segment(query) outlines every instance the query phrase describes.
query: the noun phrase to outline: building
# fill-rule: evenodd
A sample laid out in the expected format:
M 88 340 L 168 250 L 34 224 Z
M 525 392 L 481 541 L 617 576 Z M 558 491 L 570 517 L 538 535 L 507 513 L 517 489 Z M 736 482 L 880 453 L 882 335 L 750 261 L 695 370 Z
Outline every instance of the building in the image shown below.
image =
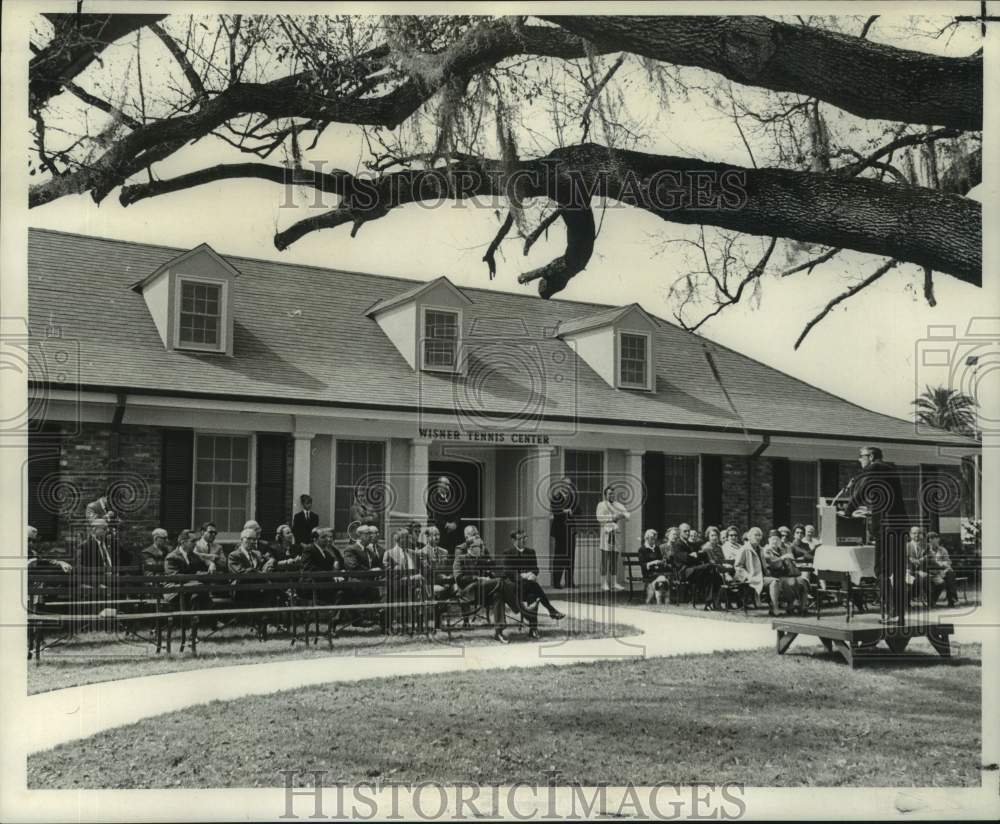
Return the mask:
M 268 532 L 289 519 L 299 493 L 311 492 L 323 520 L 345 536 L 356 491 L 378 510 L 385 526 L 426 511 L 428 479 L 448 475 L 462 493 L 462 517 L 481 521 L 488 545 L 497 546 L 514 523 L 525 526 L 541 556 L 547 555 L 549 486 L 566 474 L 575 481 L 582 513 L 592 515 L 605 485 L 620 485 L 632 511 L 625 543 L 637 546 L 643 528 L 688 522 L 763 526 L 813 521 L 817 497 L 834 495 L 855 470 L 858 446 L 875 442 L 904 470 L 904 486 L 913 518 L 957 535 L 959 514 L 972 514 L 973 496 L 960 496 L 963 458 L 979 451 L 975 443 L 867 410 L 652 316 L 638 305 L 611 307 L 462 288 L 443 278 L 427 282 L 221 255 L 206 245 L 189 250 L 32 229 L 29 241 L 32 426 L 27 517 L 49 541 L 70 540 L 79 530 L 85 504 L 111 484 L 135 545 L 156 525 L 171 531 L 214 519 L 226 539 L 234 539 L 244 520 L 254 516 Z

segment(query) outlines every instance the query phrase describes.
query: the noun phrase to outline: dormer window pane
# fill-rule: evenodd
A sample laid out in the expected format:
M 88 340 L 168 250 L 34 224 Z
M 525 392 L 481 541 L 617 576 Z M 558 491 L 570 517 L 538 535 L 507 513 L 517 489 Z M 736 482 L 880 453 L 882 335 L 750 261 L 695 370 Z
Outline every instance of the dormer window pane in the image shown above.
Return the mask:
M 641 387 L 646 387 L 647 381 L 647 338 L 643 335 L 622 333 L 620 340 L 620 378 L 622 385 Z
M 179 344 L 210 347 L 219 347 L 221 323 L 221 285 L 189 281 L 181 281 L 181 306 L 179 330 Z
M 423 358 L 424 367 L 434 369 L 454 369 L 457 363 L 458 325 L 458 313 L 433 310 L 426 310 L 424 323 Z

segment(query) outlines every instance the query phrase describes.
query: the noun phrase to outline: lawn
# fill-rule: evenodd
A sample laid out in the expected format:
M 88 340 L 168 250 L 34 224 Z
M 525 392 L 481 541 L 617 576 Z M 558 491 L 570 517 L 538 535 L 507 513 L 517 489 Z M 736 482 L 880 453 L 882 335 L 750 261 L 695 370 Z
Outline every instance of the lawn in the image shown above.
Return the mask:
M 30 694 L 91 683 L 202 668 L 341 655 L 371 655 L 383 650 L 422 649 L 449 642 L 445 633 L 437 633 L 431 641 L 419 636 L 385 635 L 376 629 L 353 628 L 335 638 L 332 651 L 321 636 L 319 646 L 306 646 L 300 641 L 292 646 L 287 636 L 272 636 L 265 642 L 258 641 L 244 626 L 222 629 L 211 638 L 201 637 L 196 658 L 187 650 L 179 652 L 179 632 L 173 654 L 157 654 L 153 645 L 132 637 L 115 637 L 100 633 L 85 633 L 64 644 L 58 644 L 43 650 L 40 665 L 28 661 L 26 691 Z M 542 614 L 538 623 L 542 644 L 568 638 L 579 639 L 640 634 L 636 628 L 619 622 L 570 617 L 556 624 Z M 453 631 L 451 643 L 457 645 L 496 645 L 489 629 L 480 628 L 469 631 Z M 506 633 L 512 644 L 529 643 L 523 631 L 512 626 Z
M 561 780 L 584 783 L 741 782 L 754 786 L 970 786 L 980 784 L 980 651 L 963 647 L 963 657 L 946 663 L 935 657 L 869 663 L 854 672 L 817 648 L 779 657 L 771 650 L 412 677 L 326 685 L 221 704 L 217 702 L 151 719 L 29 757 L 29 788 L 129 788 L 282 786 L 281 769 L 325 769 L 342 781 L 537 782 L 553 767 L 561 771 Z

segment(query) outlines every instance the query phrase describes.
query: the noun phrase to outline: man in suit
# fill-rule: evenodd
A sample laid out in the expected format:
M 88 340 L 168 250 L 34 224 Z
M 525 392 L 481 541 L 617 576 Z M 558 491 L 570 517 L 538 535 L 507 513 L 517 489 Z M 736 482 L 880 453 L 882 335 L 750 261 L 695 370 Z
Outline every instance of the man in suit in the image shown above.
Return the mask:
M 940 536 L 937 532 L 930 532 L 926 535 L 929 542 L 926 557 L 926 567 L 930 585 L 929 602 L 933 607 L 940 596 L 941 588 L 946 590 L 948 607 L 955 607 L 958 603 L 958 596 L 956 582 L 956 577 L 948 551 L 941 543 Z
M 564 578 L 566 588 L 574 588 L 575 554 L 575 519 L 579 513 L 578 496 L 572 480 L 567 476 L 554 486 L 550 498 L 550 508 L 552 515 L 550 526 L 550 534 L 553 544 L 553 553 L 551 573 L 553 587 L 557 589 L 562 588 Z
M 300 556 L 301 568 L 304 573 L 326 573 L 344 570 L 344 558 L 334 544 L 334 530 L 330 527 L 317 527 L 312 530 L 312 542 L 302 546 Z M 346 594 L 343 590 L 328 591 L 319 590 L 315 592 L 317 603 L 338 604 L 346 600 Z M 342 576 L 330 576 L 329 581 L 333 583 L 342 583 L 346 578 Z
M 357 540 L 344 549 L 343 554 L 345 568 L 349 571 L 363 571 L 379 572 L 383 570 L 382 560 L 376 547 L 377 537 L 377 527 L 363 525 L 356 529 Z
M 846 500 L 840 505 L 845 514 L 865 518 L 869 539 L 874 542 L 876 572 L 880 582 L 882 613 L 881 622 L 887 624 L 904 624 L 906 620 L 906 580 L 907 563 L 906 546 L 908 519 L 897 469 L 893 463 L 884 460 L 881 448 L 867 445 L 859 450 L 860 471 L 851 479 L 845 492 Z
M 459 495 L 450 478 L 446 476 L 441 476 L 435 480 L 429 494 L 429 520 L 438 528 L 440 545 L 450 553 L 454 553 L 455 549 L 463 540 L 464 526 L 459 512 L 462 502 L 458 499 Z
M 178 546 L 166 555 L 163 562 L 165 575 L 188 575 L 203 574 L 208 572 L 208 568 L 203 559 L 196 554 L 194 550 L 196 541 L 199 533 L 195 530 L 182 529 L 178 534 Z M 187 606 L 191 608 L 197 608 L 208 603 L 209 599 L 203 597 L 203 593 L 192 592 L 189 596 Z M 173 605 L 177 600 L 178 592 L 171 592 L 164 595 L 164 605 Z M 194 581 L 188 581 L 183 584 L 184 587 L 195 587 L 200 586 L 200 582 Z M 171 587 L 175 585 L 166 585 Z
M 499 555 L 499 566 L 501 573 L 514 587 L 516 599 L 521 606 L 521 615 L 529 625 L 529 638 L 538 638 L 537 625 L 538 608 L 539 604 L 545 608 L 552 619 L 557 620 L 566 617 L 550 603 L 544 590 L 538 582 L 539 568 L 535 551 L 526 544 L 527 535 L 524 530 L 516 529 L 510 533 L 511 545 Z
M 167 530 L 161 528 L 157 528 L 152 531 L 152 544 L 141 550 L 137 559 L 137 565 L 141 566 L 143 574 L 150 575 L 162 574 L 164 570 L 164 560 L 169 551 Z
M 384 553 L 381 563 L 385 570 L 388 586 L 396 598 L 430 600 L 431 593 L 424 575 L 424 565 L 416 549 L 412 536 L 408 529 L 400 529 L 393 535 L 393 545 Z
M 927 534 L 921 526 L 912 526 L 909 532 L 909 539 L 906 546 L 907 583 L 918 597 L 929 595 L 927 562 L 928 556 Z
M 262 553 L 258 549 L 258 534 L 256 529 L 246 527 L 241 533 L 239 546 L 228 555 L 227 562 L 229 572 L 237 577 L 236 581 L 259 576 L 263 573 L 264 561 Z M 236 590 L 236 602 L 242 602 L 249 606 L 267 603 L 267 597 L 264 591 L 257 592 Z
M 119 566 L 119 555 L 117 543 L 109 533 L 109 524 L 102 519 L 94 519 L 90 525 L 90 535 L 77 548 L 75 568 L 83 568 L 98 569 L 109 574 L 116 570 Z
M 201 559 L 211 573 L 227 571 L 227 560 L 225 551 L 216 541 L 218 530 L 215 524 L 210 521 L 201 526 L 201 534 L 195 545 L 194 551 Z
M 504 644 L 510 643 L 502 633 L 506 625 L 505 604 L 516 614 L 520 614 L 522 608 L 513 584 L 505 578 L 496 576 L 494 564 L 476 528 L 470 525 L 464 529 L 465 541 L 456 547 L 453 565 L 453 572 L 460 599 L 475 611 L 476 606 L 486 608 L 491 614 L 495 640 Z
M 96 500 L 87 504 L 85 510 L 85 514 L 88 524 L 92 525 L 95 520 L 102 520 L 109 524 L 113 523 L 118 517 L 111 505 L 107 493 Z
M 349 516 L 352 525 L 367 526 L 375 525 L 378 521 L 378 513 L 369 504 L 365 499 L 365 490 L 359 488 L 355 490 L 354 499 L 350 507 Z
M 301 510 L 293 515 L 292 530 L 297 545 L 304 545 L 310 543 L 312 536 L 312 531 L 319 526 L 319 516 L 312 509 L 313 500 L 309 494 L 302 494 L 300 498 Z
M 306 572 L 328 572 L 346 569 L 344 558 L 334 544 L 334 530 L 328 526 L 324 528 L 314 528 L 312 532 L 313 542 L 304 545 L 300 556 L 302 560 L 302 569 Z

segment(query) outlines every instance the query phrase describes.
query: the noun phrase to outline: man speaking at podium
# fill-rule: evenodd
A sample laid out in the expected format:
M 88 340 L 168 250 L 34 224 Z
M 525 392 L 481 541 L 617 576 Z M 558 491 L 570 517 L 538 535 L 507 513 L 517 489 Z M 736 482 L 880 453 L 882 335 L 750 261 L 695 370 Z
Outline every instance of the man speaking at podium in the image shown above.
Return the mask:
M 880 582 L 881 622 L 904 625 L 907 601 L 906 587 L 908 519 L 898 474 L 895 464 L 885 461 L 880 447 L 866 446 L 859 451 L 860 472 L 852 478 L 843 494 L 848 498 L 841 505 L 845 514 L 866 519 L 868 539 L 875 546 L 875 569 Z

